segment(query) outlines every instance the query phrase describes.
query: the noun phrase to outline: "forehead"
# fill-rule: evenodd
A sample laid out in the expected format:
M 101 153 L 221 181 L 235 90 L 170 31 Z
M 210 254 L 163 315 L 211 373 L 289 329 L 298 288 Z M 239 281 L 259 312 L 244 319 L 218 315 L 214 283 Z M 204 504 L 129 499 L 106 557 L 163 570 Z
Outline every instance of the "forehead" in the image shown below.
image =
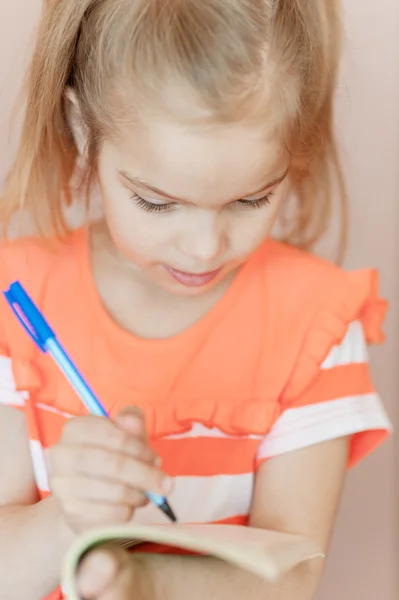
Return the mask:
M 255 119 L 244 119 L 233 122 L 220 122 L 204 107 L 199 104 L 193 94 L 178 87 L 169 87 L 155 103 L 147 103 L 141 113 L 117 128 L 112 143 L 108 145 L 108 158 L 113 161 L 115 168 L 128 172 L 177 197 L 193 197 L 194 190 L 198 190 L 198 195 L 222 194 L 231 197 L 257 189 L 267 178 L 274 179 L 287 166 L 288 158 L 284 136 L 274 110 Z
M 175 196 L 191 198 L 194 188 L 200 194 L 218 194 L 218 190 L 227 197 L 232 197 L 258 189 L 268 178 L 272 179 L 281 174 L 288 162 L 288 154 L 280 138 L 266 136 L 262 130 L 242 125 L 229 125 L 188 127 L 174 122 L 153 120 L 145 126 L 132 132 L 126 131 L 118 143 L 114 143 L 109 153 L 114 163 L 114 168 L 128 172 Z

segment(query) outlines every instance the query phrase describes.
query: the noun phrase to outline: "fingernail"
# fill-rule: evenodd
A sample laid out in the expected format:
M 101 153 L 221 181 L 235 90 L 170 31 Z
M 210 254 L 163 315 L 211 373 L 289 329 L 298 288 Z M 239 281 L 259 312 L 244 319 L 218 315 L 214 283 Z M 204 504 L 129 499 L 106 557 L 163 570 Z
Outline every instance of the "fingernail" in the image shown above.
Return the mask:
M 170 493 L 172 491 L 173 485 L 173 481 L 171 477 L 165 476 L 163 480 L 162 487 L 163 491 L 166 495 Z
M 120 410 L 118 414 L 121 416 L 128 415 L 134 415 L 139 417 L 143 417 L 144 416 L 144 412 L 143 411 L 140 407 L 136 406 L 129 405 Z
M 125 415 L 121 415 L 117 416 L 116 421 L 123 429 L 128 429 L 130 433 L 135 434 L 139 434 L 142 429 L 142 422 L 139 421 L 135 415 Z

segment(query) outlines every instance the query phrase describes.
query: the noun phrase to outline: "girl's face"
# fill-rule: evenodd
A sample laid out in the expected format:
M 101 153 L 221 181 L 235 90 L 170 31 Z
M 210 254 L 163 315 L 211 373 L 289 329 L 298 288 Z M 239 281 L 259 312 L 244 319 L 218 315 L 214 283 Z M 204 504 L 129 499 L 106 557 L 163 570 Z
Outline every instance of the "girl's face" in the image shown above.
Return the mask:
M 112 238 L 121 255 L 131 263 L 145 280 L 169 292 L 181 295 L 194 295 L 203 293 L 219 283 L 240 266 L 268 235 L 275 221 L 279 207 L 288 191 L 289 156 L 280 140 L 264 127 L 240 124 L 209 125 L 199 121 L 195 124 L 167 116 L 155 115 L 140 122 L 140 128 L 127 129 L 117 142 L 105 142 L 99 153 L 98 170 L 106 220 Z

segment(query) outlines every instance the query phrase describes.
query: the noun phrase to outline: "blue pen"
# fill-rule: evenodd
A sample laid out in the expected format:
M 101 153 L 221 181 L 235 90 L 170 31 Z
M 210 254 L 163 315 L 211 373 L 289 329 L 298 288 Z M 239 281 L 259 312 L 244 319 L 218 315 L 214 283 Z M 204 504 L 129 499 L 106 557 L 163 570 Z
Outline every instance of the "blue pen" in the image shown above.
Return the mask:
M 19 282 L 14 282 L 4 294 L 8 303 L 21 324 L 43 353 L 49 353 L 78 395 L 89 412 L 94 415 L 109 417 L 106 410 L 82 376 L 58 341 L 54 332 Z M 147 492 L 148 499 L 161 509 L 171 521 L 176 522 L 177 520 L 166 498 L 159 495 Z

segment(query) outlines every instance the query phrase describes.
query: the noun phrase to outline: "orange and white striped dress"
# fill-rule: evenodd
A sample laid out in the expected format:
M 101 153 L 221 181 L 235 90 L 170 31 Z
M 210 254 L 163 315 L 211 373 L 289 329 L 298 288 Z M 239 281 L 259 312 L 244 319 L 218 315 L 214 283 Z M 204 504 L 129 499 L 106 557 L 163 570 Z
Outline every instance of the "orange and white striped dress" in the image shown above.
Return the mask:
M 0 247 L 0 289 L 5 290 L 13 280 L 19 280 L 41 309 L 61 341 L 112 416 L 128 404 L 142 407 L 154 448 L 162 458 L 164 470 L 175 478 L 175 488 L 169 500 L 182 522 L 232 523 L 247 524 L 254 481 L 258 464 L 274 456 L 344 435 L 352 435 L 350 466 L 372 451 L 387 435 L 391 426 L 370 378 L 366 345 L 383 340 L 380 328 L 387 306 L 378 296 L 375 271 L 344 272 L 325 261 L 270 240 L 265 242 L 243 267 L 220 302 L 194 326 L 171 339 L 141 340 L 117 326 L 103 307 L 91 273 L 86 229 L 80 229 L 54 251 L 32 238 L 6 243 Z M 58 440 L 66 419 L 86 413 L 81 402 L 49 357 L 40 353 L 1 298 L 0 303 L 0 402 L 25 411 L 28 423 L 32 460 L 38 488 L 43 498 L 51 492 L 48 481 L 46 450 Z M 142 523 L 159 523 L 165 517 L 151 505 L 137 511 L 134 519 Z

